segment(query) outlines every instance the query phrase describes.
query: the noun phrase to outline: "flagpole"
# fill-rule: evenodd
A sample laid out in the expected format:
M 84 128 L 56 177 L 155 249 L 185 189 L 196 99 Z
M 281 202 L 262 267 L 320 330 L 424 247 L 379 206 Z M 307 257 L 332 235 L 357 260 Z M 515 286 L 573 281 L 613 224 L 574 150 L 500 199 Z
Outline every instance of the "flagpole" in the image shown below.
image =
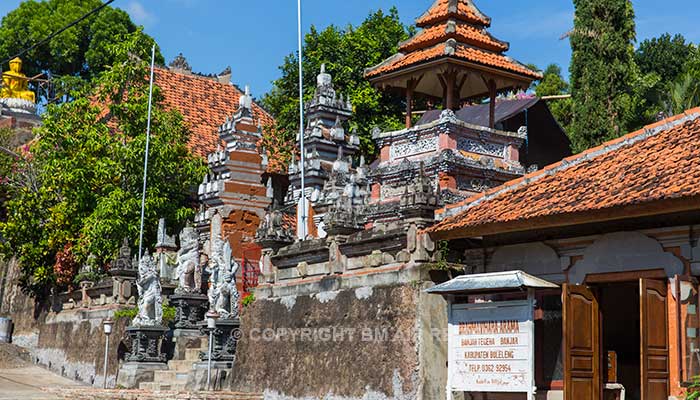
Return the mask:
M 144 160 L 143 186 L 141 208 L 140 230 L 139 237 L 139 263 L 142 258 L 143 252 L 143 245 L 142 247 L 144 226 L 147 179 L 149 150 L 150 138 L 151 121 L 152 99 L 154 76 L 155 45 L 155 43 L 152 48 L 152 53 L 149 88 L 148 109 L 147 121 L 146 144 Z
M 301 163 L 301 189 L 299 205 L 301 208 L 301 226 L 299 230 L 299 235 L 303 241 L 307 234 L 307 206 L 305 190 L 305 160 L 304 115 L 303 84 L 303 59 L 302 36 L 302 25 L 301 0 L 297 0 L 298 6 L 298 44 L 299 94 L 299 129 L 300 141 Z

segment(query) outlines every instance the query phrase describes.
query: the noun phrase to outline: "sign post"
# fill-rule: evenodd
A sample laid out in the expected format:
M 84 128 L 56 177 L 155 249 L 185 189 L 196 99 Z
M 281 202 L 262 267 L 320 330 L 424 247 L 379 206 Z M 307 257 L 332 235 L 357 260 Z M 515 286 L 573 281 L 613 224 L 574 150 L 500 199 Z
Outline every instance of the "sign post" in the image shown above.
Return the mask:
M 536 392 L 535 369 L 535 332 L 534 317 L 536 288 L 551 289 L 559 286 L 526 274 L 521 271 L 507 271 L 498 273 L 466 275 L 428 289 L 427 292 L 444 295 L 448 303 L 448 356 L 447 399 L 452 400 L 452 392 L 481 393 L 526 393 L 528 400 L 534 400 Z
M 450 384 L 449 391 L 495 393 L 528 393 L 529 399 L 533 399 L 534 375 L 534 327 L 532 301 L 524 300 L 488 303 L 452 304 L 448 330 L 448 380 Z

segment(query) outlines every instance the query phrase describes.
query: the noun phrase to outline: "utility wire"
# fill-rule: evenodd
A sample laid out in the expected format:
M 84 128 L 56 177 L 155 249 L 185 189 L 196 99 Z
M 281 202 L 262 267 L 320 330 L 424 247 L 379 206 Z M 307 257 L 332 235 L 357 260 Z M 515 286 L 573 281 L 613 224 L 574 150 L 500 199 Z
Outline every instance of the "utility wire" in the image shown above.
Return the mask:
M 114 2 L 116 0 L 109 0 L 107 1 L 91 11 L 57 31 L 49 35 L 48 37 L 21 51 L 15 55 L 8 58 L 2 61 L 0 65 L 4 65 L 11 60 L 15 58 L 23 55 L 39 46 L 44 44 L 63 32 L 79 23 L 100 11 L 107 6 Z

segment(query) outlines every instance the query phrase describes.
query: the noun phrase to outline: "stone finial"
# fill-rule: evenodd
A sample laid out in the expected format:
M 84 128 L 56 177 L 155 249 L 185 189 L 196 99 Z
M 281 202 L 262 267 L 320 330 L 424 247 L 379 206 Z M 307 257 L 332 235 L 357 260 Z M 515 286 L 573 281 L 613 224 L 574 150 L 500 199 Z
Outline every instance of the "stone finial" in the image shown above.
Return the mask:
M 192 70 L 191 67 L 182 53 L 179 53 L 173 60 L 169 65 L 171 71 L 183 73 L 191 74 Z
M 131 251 L 128 239 L 124 238 L 116 259 L 114 263 L 114 268 L 117 270 L 127 270 L 132 269 L 131 260 Z
M 239 106 L 240 108 L 244 108 L 250 110 L 252 106 L 252 97 L 250 93 L 250 89 L 249 85 L 246 85 L 244 94 L 240 97 L 239 102 Z
M 453 56 L 455 54 L 457 46 L 457 41 L 453 38 L 451 38 L 447 40 L 446 45 L 444 51 L 445 55 Z
M 330 134 L 332 139 L 336 141 L 344 141 L 345 139 L 345 132 L 343 127 L 339 116 L 336 116 L 336 119 L 335 124 L 331 129 Z
M 319 74 L 317 76 L 317 86 L 320 87 L 327 87 L 332 86 L 332 76 L 328 73 L 326 72 L 326 68 L 325 63 L 321 65 L 321 69 Z
M 156 247 L 160 249 L 176 249 L 175 237 L 167 234 L 166 223 L 165 218 L 160 218 L 158 225 L 157 238 L 157 242 Z

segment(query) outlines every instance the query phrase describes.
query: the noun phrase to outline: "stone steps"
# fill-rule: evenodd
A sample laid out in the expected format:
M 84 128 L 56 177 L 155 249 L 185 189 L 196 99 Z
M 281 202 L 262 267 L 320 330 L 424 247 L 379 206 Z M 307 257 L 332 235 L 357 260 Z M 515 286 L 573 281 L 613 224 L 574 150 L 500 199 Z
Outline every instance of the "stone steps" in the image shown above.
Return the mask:
M 202 349 L 196 348 L 194 349 L 186 349 L 185 352 L 185 360 L 189 360 L 190 361 L 195 362 L 199 361 L 199 355 L 201 351 L 206 351 L 207 351 L 206 347 L 204 350 Z

